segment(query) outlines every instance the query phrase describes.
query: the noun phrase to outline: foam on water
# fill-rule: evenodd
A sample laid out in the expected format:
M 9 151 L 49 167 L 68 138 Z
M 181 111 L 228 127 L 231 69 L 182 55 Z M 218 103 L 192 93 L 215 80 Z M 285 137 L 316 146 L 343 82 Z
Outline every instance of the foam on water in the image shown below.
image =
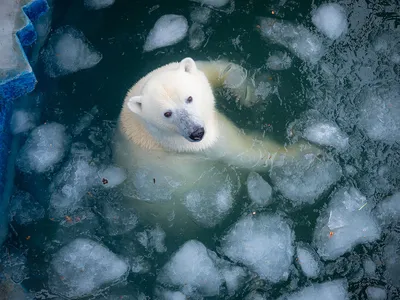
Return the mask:
M 307 155 L 297 160 L 290 160 L 281 167 L 274 167 L 271 172 L 270 176 L 275 189 L 277 189 L 283 196 L 292 201 L 293 205 L 297 206 L 307 203 L 312 204 L 326 191 L 341 178 L 342 174 L 340 166 L 334 161 L 326 159 L 320 159 L 313 155 Z
M 70 26 L 64 26 L 57 29 L 50 37 L 46 46 L 43 50 L 41 54 L 42 59 L 45 65 L 45 72 L 51 77 L 55 77 L 67 75 L 78 71 L 91 68 L 97 65 L 102 60 L 102 54 L 96 50 L 92 44 L 87 39 L 82 32 Z
M 114 5 L 115 0 L 84 0 L 84 4 L 86 8 L 96 10 L 111 6 L 113 3 Z
M 159 274 L 157 280 L 161 283 L 179 289 L 187 296 L 214 296 L 218 295 L 222 284 L 222 279 L 218 269 L 214 262 L 208 254 L 207 248 L 201 243 L 195 240 L 190 240 L 185 243 L 178 251 L 174 253 L 172 257 L 162 269 Z
M 19 224 L 24 225 L 31 223 L 44 218 L 45 212 L 44 208 L 33 198 L 33 196 L 26 192 L 21 190 L 17 190 L 13 195 L 10 200 L 10 208 L 9 206 L 10 214 L 10 218 L 14 220 Z
M 318 276 L 320 271 L 320 263 L 318 255 L 308 246 L 303 245 L 299 245 L 296 252 L 297 254 L 297 260 L 303 272 L 307 277 L 314 278 Z
M 104 246 L 92 240 L 79 238 L 73 241 L 62 248 L 55 254 L 50 264 L 49 273 L 49 287 L 52 292 L 65 297 L 80 297 L 94 293 L 100 289 L 110 285 L 123 279 L 129 269 L 127 264 Z
M 157 20 L 153 27 L 150 31 L 146 39 L 143 49 L 144 52 L 149 52 L 155 50 L 159 48 L 170 46 L 176 44 L 184 39 L 186 36 L 189 28 L 187 20 L 184 16 L 172 14 L 164 15 Z
M 271 203 L 272 189 L 268 182 L 265 181 L 258 173 L 254 172 L 250 172 L 247 179 L 247 188 L 248 194 L 252 202 L 257 205 L 261 206 L 265 206 Z
M 226 235 L 221 240 L 221 252 L 235 262 L 243 264 L 262 278 L 275 283 L 288 278 L 290 265 L 291 265 L 294 252 L 293 245 L 294 235 L 286 221 L 281 217 L 277 215 L 259 214 L 256 215 L 246 216 L 242 218 L 230 228 Z
M 353 186 L 348 188 L 342 188 L 336 191 L 333 195 L 326 210 L 322 213 L 318 219 L 314 234 L 314 242 L 318 250 L 318 254 L 325 260 L 333 260 L 349 251 L 357 245 L 374 241 L 380 239 L 381 230 L 376 219 L 371 212 L 372 206 L 362 194 Z
M 338 38 L 342 35 L 346 33 L 348 25 L 347 18 L 343 7 L 335 3 L 329 3 L 320 5 L 312 14 L 312 21 L 319 31 L 326 35 L 330 39 L 334 40 Z
M 277 19 L 267 18 L 259 18 L 261 31 L 261 35 L 268 40 L 273 43 L 281 45 L 285 47 L 301 59 L 307 62 L 314 64 L 318 62 L 324 54 L 325 52 L 324 46 L 320 38 L 302 25 L 293 24 L 287 21 L 282 21 Z
M 387 299 L 387 295 L 385 289 L 380 287 L 370 286 L 368 288 L 367 286 L 366 292 L 368 299 L 369 300 L 385 300 Z
M 332 281 L 317 284 L 313 284 L 309 286 L 304 288 L 299 291 L 289 295 L 279 298 L 279 300 L 315 300 L 319 299 L 330 300 L 348 300 L 349 296 L 347 290 L 347 281 L 344 279 L 340 279 Z
M 56 123 L 46 123 L 34 129 L 30 134 L 27 140 L 18 155 L 16 163 L 19 169 L 24 172 L 29 173 L 33 172 L 42 173 L 53 170 L 56 164 L 62 160 L 69 144 L 69 139 L 66 133 L 65 127 L 63 125 Z

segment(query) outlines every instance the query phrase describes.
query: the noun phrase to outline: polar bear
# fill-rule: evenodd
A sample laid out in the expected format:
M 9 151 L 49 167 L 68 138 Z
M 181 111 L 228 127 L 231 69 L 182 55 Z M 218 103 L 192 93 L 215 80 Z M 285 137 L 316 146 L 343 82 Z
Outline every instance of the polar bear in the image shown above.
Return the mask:
M 244 132 L 221 113 L 217 111 L 213 89 L 220 87 L 228 87 L 242 104 L 247 105 L 252 102 L 253 87 L 244 74 L 245 70 L 239 66 L 224 60 L 212 61 L 195 61 L 191 58 L 186 58 L 178 62 L 170 63 L 151 72 L 141 79 L 130 89 L 125 98 L 115 134 L 113 155 L 116 164 L 128 170 L 129 176 L 121 188 L 138 213 L 141 220 L 153 224 L 159 223 L 164 229 L 172 227 L 174 232 L 185 231 L 195 223 L 200 223 L 201 227 L 212 227 L 226 212 L 225 206 L 231 205 L 234 197 L 246 173 L 253 170 L 264 171 L 273 166 L 279 158 L 296 157 L 308 152 L 319 152 L 318 148 L 304 142 L 285 147 L 257 133 Z M 208 204 L 201 201 L 212 201 L 213 196 L 219 199 L 207 209 L 215 211 L 205 211 Z M 208 214 L 212 219 L 203 217 Z

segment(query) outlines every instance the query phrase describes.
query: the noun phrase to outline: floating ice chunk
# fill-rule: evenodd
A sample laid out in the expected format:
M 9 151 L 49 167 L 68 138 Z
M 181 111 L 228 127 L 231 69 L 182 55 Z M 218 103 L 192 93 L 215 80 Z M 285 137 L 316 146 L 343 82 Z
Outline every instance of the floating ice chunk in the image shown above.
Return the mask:
M 14 219 L 17 223 L 23 225 L 34 222 L 38 220 L 43 218 L 45 214 L 45 210 L 29 193 L 22 191 L 18 191 L 10 198 L 10 217 Z
M 291 57 L 285 52 L 280 51 L 278 51 L 269 57 L 268 58 L 266 64 L 269 69 L 274 70 L 276 71 L 289 69 L 291 67 L 292 61 Z
M 246 216 L 241 219 L 229 229 L 228 233 L 222 238 L 221 244 L 222 246 L 221 251 L 234 262 L 241 263 L 260 276 L 261 278 L 266 279 L 274 283 L 287 279 L 289 274 L 289 268 L 291 264 L 294 251 L 293 246 L 293 242 L 294 236 L 289 226 L 281 216 L 261 214 L 254 216 Z
M 320 264 L 318 256 L 313 250 L 306 246 L 298 246 L 297 249 L 297 258 L 301 268 L 303 272 L 307 277 L 314 278 L 318 276 L 320 271 Z
M 245 297 L 245 300 L 265 300 L 268 299 L 261 294 L 262 293 L 255 292 L 254 291 L 250 293 Z
M 251 172 L 248 176 L 247 181 L 247 188 L 249 196 L 252 202 L 257 205 L 261 206 L 265 206 L 269 204 L 271 199 L 272 193 L 272 189 L 268 182 L 265 181 L 259 174 L 255 172 Z
M 206 24 L 207 24 L 210 18 L 211 14 L 211 9 L 210 9 L 206 7 L 196 7 L 190 14 L 190 18 L 193 23 Z
M 84 0 L 84 4 L 86 8 L 96 10 L 104 8 L 112 5 L 113 3 L 114 5 L 115 0 Z
M 121 280 L 127 274 L 128 266 L 124 261 L 119 258 L 112 252 L 100 244 L 92 240 L 79 238 L 60 249 L 53 257 L 49 271 L 49 286 L 51 291 L 62 296 L 70 298 L 81 297 L 87 295 Z
M 270 18 L 260 18 L 261 35 L 273 43 L 281 45 L 285 47 L 301 59 L 313 64 L 317 63 L 324 54 L 325 50 L 322 42 L 319 37 L 308 30 L 308 29 L 301 25 L 296 25 L 288 22 Z
M 363 261 L 363 266 L 365 273 L 369 276 L 374 276 L 376 271 L 376 266 L 375 262 L 374 262 L 369 258 L 368 258 Z
M 268 96 L 274 93 L 275 91 L 275 90 L 274 86 L 270 83 L 266 81 L 262 81 L 260 82 L 259 82 L 254 92 L 255 96 L 261 100 L 266 100 Z
M 333 260 L 349 251 L 356 245 L 375 241 L 380 238 L 381 229 L 378 225 L 377 221 L 371 213 L 371 207 L 364 196 L 354 187 L 342 188 L 334 193 L 328 207 L 325 212 L 321 214 L 317 220 L 317 224 L 314 233 L 314 242 L 317 247 L 319 255 L 326 260 Z
M 205 33 L 204 33 L 202 25 L 201 25 L 197 23 L 193 23 L 190 28 L 189 31 L 189 47 L 194 50 L 195 50 L 201 47 L 203 44 L 205 40 Z
M 28 173 L 34 172 L 41 173 L 53 170 L 54 166 L 63 159 L 69 140 L 63 125 L 56 123 L 48 123 L 39 126 L 32 131 L 24 145 L 20 151 L 16 163 L 21 171 Z
M 107 223 L 108 233 L 112 236 L 124 234 L 130 231 L 135 228 L 138 222 L 138 219 L 133 209 L 119 206 L 117 202 L 113 199 L 109 202 L 105 202 L 103 206 L 103 211 L 102 213 Z
M 338 38 L 343 34 L 347 32 L 348 23 L 346 15 L 343 7 L 335 3 L 330 3 L 326 4 L 323 4 L 316 9 L 312 14 L 312 22 L 318 29 L 321 32 L 331 39 L 334 40 Z
M 369 87 L 366 88 L 360 93 L 359 98 L 362 103 L 360 109 L 360 114 L 358 122 L 359 126 L 365 131 L 369 138 L 378 141 L 383 141 L 389 143 L 400 142 L 400 86 L 396 85 L 392 86 L 383 86 L 373 89 Z
M 318 284 L 313 284 L 300 290 L 300 291 L 294 293 L 287 296 L 284 296 L 278 299 L 280 300 L 309 300 L 314 299 L 337 300 L 348 300 L 349 296 L 347 290 L 347 281 L 343 279 L 335 280 L 334 281 L 326 282 Z
M 73 212 L 80 207 L 80 202 L 90 188 L 94 186 L 97 178 L 97 168 L 89 164 L 87 158 L 77 157 L 73 157 L 60 171 L 51 185 L 50 190 L 53 191 L 50 200 L 50 213 L 52 216 L 57 218 Z
M 102 185 L 103 186 L 107 188 L 112 188 L 117 186 L 125 181 L 127 177 L 125 170 L 118 167 L 112 166 L 110 166 L 106 168 L 100 171 L 99 170 L 98 177 L 100 178 Z
M 392 223 L 393 222 L 400 220 L 400 192 L 398 192 L 388 197 L 381 201 L 377 206 L 375 210 L 375 213 L 380 222 L 384 225 L 388 225 Z
M 158 226 L 154 227 L 156 228 L 146 230 L 142 232 L 141 232 L 137 235 L 139 241 L 146 249 L 150 250 L 154 249 L 156 252 L 161 253 L 166 251 L 167 249 L 164 242 L 166 235 L 164 231 Z
M 159 18 L 156 22 L 154 26 L 150 31 L 145 42 L 143 50 L 146 52 L 152 51 L 156 49 L 173 45 L 183 40 L 186 36 L 189 28 L 187 20 L 184 16 L 172 14 L 168 14 Z
M 243 286 L 245 282 L 244 283 L 245 278 L 247 275 L 244 269 L 238 266 L 232 266 L 228 267 L 228 266 L 221 269 L 221 272 L 226 284 L 229 296 L 234 294 Z
M 45 65 L 45 72 L 51 77 L 55 77 L 62 76 L 82 70 L 92 68 L 100 62 L 102 58 L 102 54 L 97 51 L 87 39 L 81 31 L 69 26 L 63 26 L 55 31 L 50 37 L 47 45 L 42 52 L 42 59 Z
M 369 286 L 368 288 L 367 286 L 366 292 L 368 299 L 369 300 L 385 300 L 387 299 L 387 295 L 385 289 L 380 287 Z
M 185 294 L 182 293 L 178 291 L 172 291 L 166 290 L 162 289 L 164 290 L 157 290 L 156 292 L 159 298 L 156 299 L 167 300 L 186 300 L 188 299 Z
M 310 126 L 305 129 L 303 134 L 304 138 L 314 143 L 325 146 L 330 146 L 342 150 L 348 147 L 348 137 L 343 133 L 340 130 L 335 124 L 323 123 L 317 123 Z
M 15 110 L 12 115 L 11 120 L 11 132 L 15 135 L 20 133 L 24 133 L 30 130 L 35 127 L 36 127 L 37 120 L 37 116 L 33 113 L 28 112 L 23 110 Z
M 209 256 L 207 248 L 201 243 L 195 240 L 190 240 L 183 245 L 172 257 L 162 269 L 157 278 L 160 283 L 178 288 L 187 296 L 215 296 L 219 294 L 220 287 L 223 282 L 218 269 L 213 261 Z
M 306 203 L 312 204 L 326 191 L 336 182 L 340 179 L 342 172 L 340 167 L 335 161 L 320 159 L 313 155 L 306 155 L 300 159 L 290 160 L 281 167 L 274 167 L 270 174 L 273 185 L 278 190 L 296 206 Z
M 193 219 L 202 226 L 208 228 L 213 227 L 220 223 L 229 213 L 232 209 L 233 203 L 232 187 L 228 182 L 216 190 L 211 189 L 200 189 L 189 192 L 185 197 L 184 204 L 190 213 Z
M 227 4 L 231 0 L 192 0 L 192 1 L 201 3 L 202 4 L 219 8 Z
M 389 234 L 385 240 L 385 244 L 383 254 L 383 260 L 384 260 L 383 264 L 385 267 L 385 273 L 384 273 L 386 280 L 394 286 L 400 289 L 400 237 L 397 232 L 394 231 Z

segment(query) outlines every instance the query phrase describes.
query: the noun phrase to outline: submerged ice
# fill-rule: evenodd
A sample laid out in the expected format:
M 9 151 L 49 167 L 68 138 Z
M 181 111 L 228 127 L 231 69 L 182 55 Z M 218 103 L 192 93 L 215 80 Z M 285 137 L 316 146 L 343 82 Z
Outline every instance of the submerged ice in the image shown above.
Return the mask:
M 172 14 L 168 14 L 161 17 L 157 20 L 153 27 L 150 31 L 146 39 L 145 43 L 143 47 L 144 52 L 149 52 L 155 50 L 159 48 L 170 46 L 175 44 L 183 40 L 186 36 L 189 28 L 187 20 L 184 16 Z
M 268 182 L 265 181 L 258 173 L 254 172 L 250 172 L 247 179 L 247 188 L 248 194 L 250 198 L 253 203 L 259 206 L 265 206 L 269 204 L 271 199 L 272 193 L 272 189 Z
M 328 3 L 322 5 L 315 10 L 312 14 L 312 22 L 318 29 L 321 32 L 331 39 L 333 40 L 338 38 L 347 31 L 348 24 L 346 15 L 343 7 L 335 3 Z

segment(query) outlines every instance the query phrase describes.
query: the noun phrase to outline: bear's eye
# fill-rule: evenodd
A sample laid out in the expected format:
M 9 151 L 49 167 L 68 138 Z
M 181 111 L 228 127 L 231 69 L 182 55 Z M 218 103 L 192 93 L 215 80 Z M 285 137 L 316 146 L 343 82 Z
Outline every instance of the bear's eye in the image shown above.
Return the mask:
M 189 96 L 186 101 L 187 103 L 191 103 L 193 100 L 192 96 Z
M 164 113 L 164 116 L 167 118 L 171 117 L 172 113 L 171 111 L 168 111 Z

